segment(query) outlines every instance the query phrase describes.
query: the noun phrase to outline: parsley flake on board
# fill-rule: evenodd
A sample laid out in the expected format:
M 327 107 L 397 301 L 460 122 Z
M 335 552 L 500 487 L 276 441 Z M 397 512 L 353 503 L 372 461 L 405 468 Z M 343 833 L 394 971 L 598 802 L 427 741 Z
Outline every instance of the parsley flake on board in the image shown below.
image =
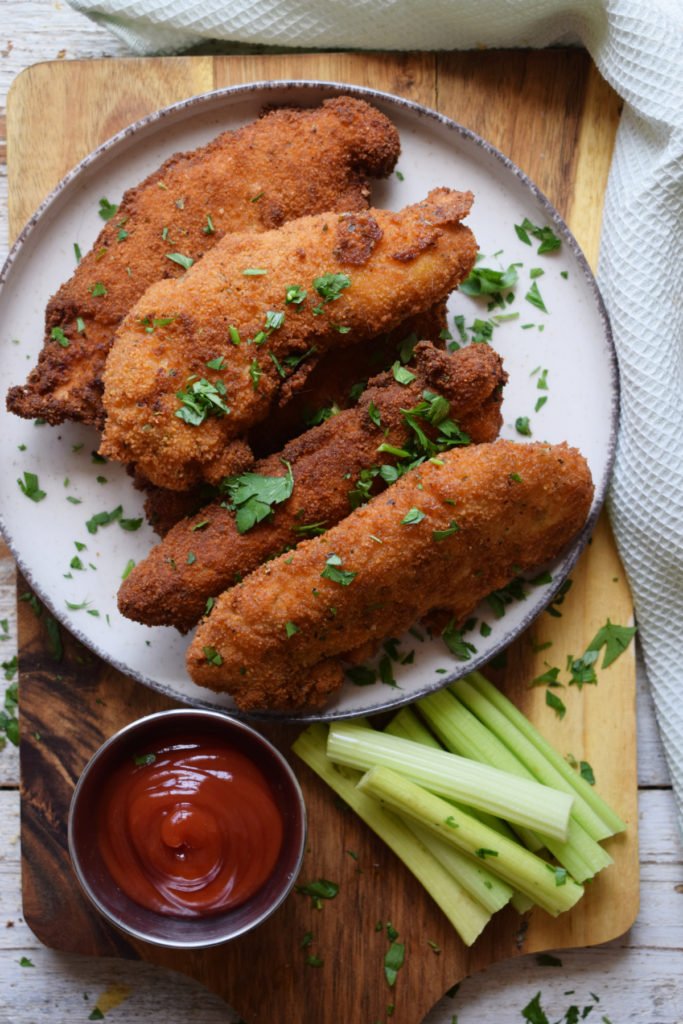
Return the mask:
M 609 617 L 605 624 L 596 634 L 588 646 L 587 650 L 599 652 L 604 645 L 605 651 L 601 668 L 606 668 L 624 652 L 635 635 L 637 627 L 628 627 L 612 624 Z
M 384 957 L 384 971 L 385 977 L 389 986 L 393 987 L 397 979 L 398 972 L 404 963 L 405 953 L 405 944 L 394 941 L 392 941 Z
M 321 878 L 316 881 L 296 886 L 296 891 L 301 894 L 310 896 L 311 900 L 311 905 L 314 909 L 321 910 L 322 906 L 321 899 L 334 899 L 338 894 L 340 886 L 336 883 L 326 879 Z
M 226 478 L 221 482 L 220 491 L 228 495 L 227 506 L 235 512 L 235 521 L 239 533 L 245 533 L 257 523 L 273 514 L 272 506 L 284 502 L 291 496 L 294 482 L 291 465 L 283 460 L 283 464 L 287 467 L 287 471 L 283 476 L 271 477 L 249 472 Z

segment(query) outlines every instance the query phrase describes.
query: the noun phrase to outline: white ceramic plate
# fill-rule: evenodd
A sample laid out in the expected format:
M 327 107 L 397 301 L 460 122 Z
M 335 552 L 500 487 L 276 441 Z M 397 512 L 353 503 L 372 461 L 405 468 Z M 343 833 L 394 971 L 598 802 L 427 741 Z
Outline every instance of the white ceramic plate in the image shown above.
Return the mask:
M 108 141 L 67 176 L 34 215 L 12 250 L 0 278 L 1 392 L 24 380 L 42 345 L 45 303 L 74 269 L 73 243 L 86 252 L 102 225 L 97 209 L 101 196 L 117 203 L 125 189 L 145 177 L 173 152 L 195 148 L 224 130 L 251 121 L 264 105 L 283 102 L 313 105 L 340 91 L 365 98 L 387 113 L 400 131 L 402 150 L 397 174 L 373 187 L 373 205 L 397 209 L 423 198 L 430 188 L 442 185 L 475 192 L 475 205 L 468 221 L 486 258 L 482 264 L 500 269 L 520 263 L 515 301 L 505 310 L 488 311 L 483 301 L 456 294 L 450 304 L 450 316 L 464 315 L 466 325 L 504 312 L 520 314 L 495 326 L 492 344 L 502 354 L 509 377 L 504 399 L 502 436 L 524 441 L 515 428 L 516 417 L 529 416 L 533 439 L 570 442 L 586 456 L 596 485 L 591 514 L 579 537 L 549 568 L 553 582 L 527 588 L 527 598 L 510 603 L 498 619 L 487 604 L 477 611 L 477 625 L 466 637 L 476 649 L 467 662 L 456 659 L 441 640 L 418 640 L 410 633 L 399 643 L 402 653 L 415 652 L 412 664 L 393 664 L 394 686 L 381 682 L 361 687 L 349 681 L 320 713 L 298 716 L 298 721 L 352 717 L 408 702 L 483 664 L 502 649 L 546 607 L 569 573 L 592 530 L 606 492 L 615 444 L 618 403 L 616 362 L 606 315 L 593 277 L 573 237 L 551 204 L 513 164 L 473 133 L 431 111 L 390 95 L 334 83 L 271 82 L 226 89 L 200 96 L 157 112 Z M 116 593 L 128 559 L 141 560 L 157 538 L 146 522 L 137 532 L 126 532 L 115 522 L 90 534 L 85 523 L 95 514 L 122 506 L 125 519 L 142 516 L 142 500 L 122 466 L 92 461 L 99 440 L 93 429 L 70 423 L 57 428 L 25 421 L 4 411 L 0 411 L 0 448 L 6 484 L 2 505 L 2 531 L 29 584 L 61 623 L 102 658 L 139 681 L 185 703 L 235 710 L 231 699 L 193 685 L 183 663 L 188 640 L 166 626 L 151 628 L 127 621 L 117 610 Z M 542 255 L 519 238 L 515 228 L 526 218 L 536 226 L 549 226 L 563 240 L 559 251 Z M 25 496 L 16 482 L 27 471 L 37 474 L 45 499 L 36 504 Z M 548 311 L 544 313 L 524 298 L 534 282 Z M 491 627 L 487 638 L 479 634 L 482 621 Z M 545 272 L 534 280 L 529 273 L 536 267 Z M 70 567 L 77 556 L 83 569 Z M 548 400 L 535 412 L 539 397 Z

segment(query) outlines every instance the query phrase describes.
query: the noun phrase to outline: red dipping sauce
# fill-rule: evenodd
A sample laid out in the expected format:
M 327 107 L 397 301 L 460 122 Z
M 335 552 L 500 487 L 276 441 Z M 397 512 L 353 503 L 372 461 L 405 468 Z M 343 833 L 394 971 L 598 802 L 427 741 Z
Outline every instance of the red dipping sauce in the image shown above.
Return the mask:
M 208 916 L 241 905 L 262 887 L 276 864 L 283 840 L 283 820 L 265 776 L 247 756 L 215 740 L 203 738 L 155 746 L 124 762 L 111 775 L 102 791 L 97 827 L 97 839 L 101 855 L 115 882 L 132 900 L 157 913 L 180 917 Z

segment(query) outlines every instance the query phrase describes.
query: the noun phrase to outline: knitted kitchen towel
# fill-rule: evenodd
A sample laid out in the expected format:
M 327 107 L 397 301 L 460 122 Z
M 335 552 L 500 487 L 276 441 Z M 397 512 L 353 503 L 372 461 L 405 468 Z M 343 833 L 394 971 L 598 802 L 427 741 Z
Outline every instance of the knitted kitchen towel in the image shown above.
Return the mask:
M 137 53 L 169 53 L 213 38 L 239 44 L 328 49 L 425 50 L 471 49 L 479 47 L 537 47 L 578 42 L 588 49 L 601 73 L 625 101 L 605 200 L 598 279 L 610 315 L 621 375 L 621 420 L 609 507 L 619 551 L 632 588 L 645 663 L 683 825 L 683 375 L 682 326 L 683 262 L 680 257 L 683 221 L 683 9 L 680 0 L 277 0 L 105 0 L 69 0 L 71 6 L 113 31 Z

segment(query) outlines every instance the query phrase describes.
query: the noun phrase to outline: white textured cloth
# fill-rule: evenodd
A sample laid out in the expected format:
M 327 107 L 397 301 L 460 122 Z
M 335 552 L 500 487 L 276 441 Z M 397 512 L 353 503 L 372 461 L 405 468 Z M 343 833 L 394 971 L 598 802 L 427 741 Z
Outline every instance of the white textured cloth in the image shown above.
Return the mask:
M 678 804 L 679 820 L 683 822 L 683 351 L 683 259 L 683 5 L 678 0 L 276 0 L 90 0 L 69 0 L 71 6 L 108 28 L 138 53 L 169 53 L 215 38 L 237 44 L 328 49 L 441 50 L 485 47 L 538 47 L 579 42 L 588 49 L 601 73 L 625 101 L 605 201 L 598 279 L 610 316 L 618 356 L 622 388 L 621 422 L 609 507 L 620 554 L 632 588 L 646 666 Z

